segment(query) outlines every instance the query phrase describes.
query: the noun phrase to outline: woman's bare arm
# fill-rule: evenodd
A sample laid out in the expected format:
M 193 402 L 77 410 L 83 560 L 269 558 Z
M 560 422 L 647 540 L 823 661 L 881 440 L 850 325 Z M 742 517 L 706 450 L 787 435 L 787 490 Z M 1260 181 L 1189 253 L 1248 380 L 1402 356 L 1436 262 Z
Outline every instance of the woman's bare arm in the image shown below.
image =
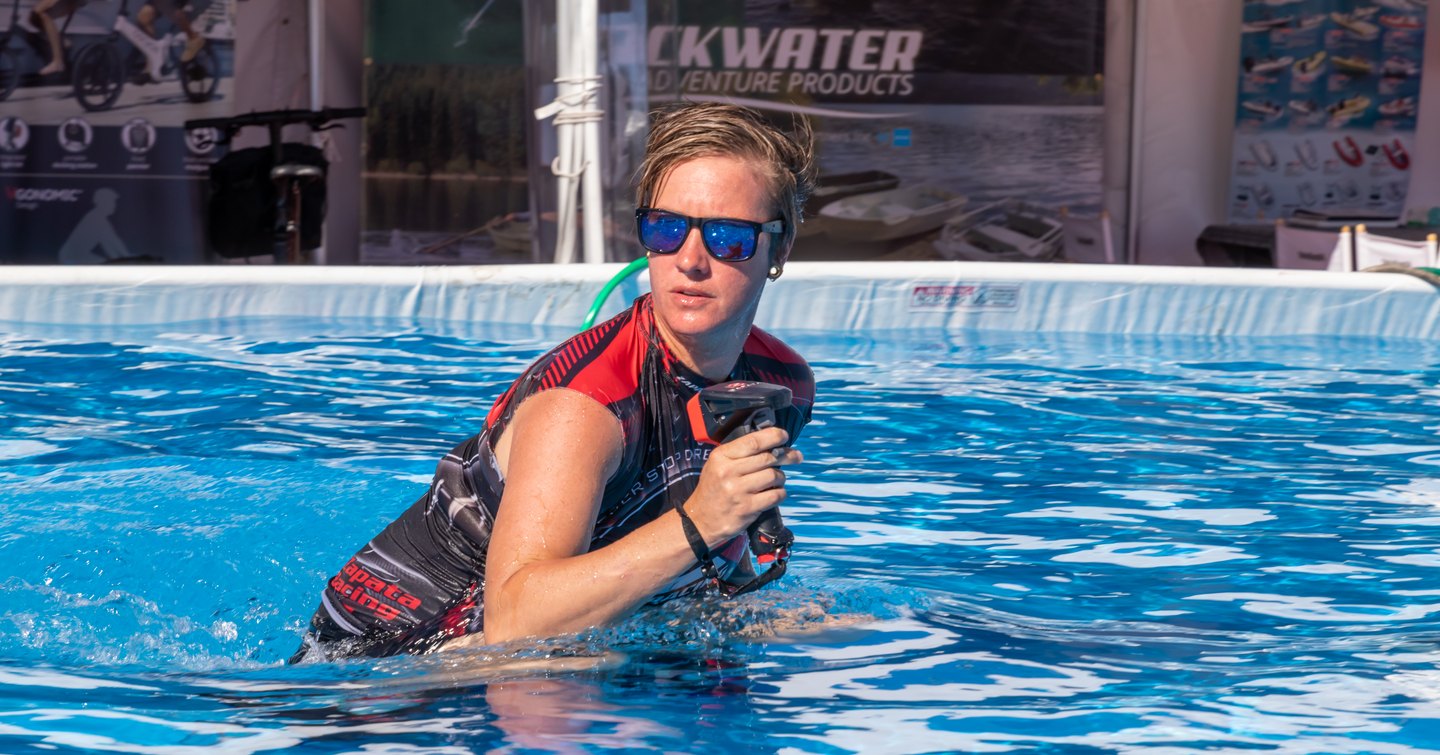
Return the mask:
M 577 392 L 559 388 L 532 396 L 519 407 L 496 451 L 507 482 L 487 554 L 485 589 L 485 642 L 496 643 L 527 636 L 552 636 L 612 622 L 632 611 L 693 565 L 694 559 L 676 513 L 668 512 L 605 548 L 587 553 L 605 485 L 619 465 L 623 441 L 618 420 L 600 404 Z M 710 547 L 716 547 L 743 531 L 757 515 L 784 498 L 783 477 L 777 466 L 800 461 L 799 453 L 789 449 L 777 457 L 772 451 L 788 440 L 783 430 L 770 427 L 714 449 L 686 508 Z

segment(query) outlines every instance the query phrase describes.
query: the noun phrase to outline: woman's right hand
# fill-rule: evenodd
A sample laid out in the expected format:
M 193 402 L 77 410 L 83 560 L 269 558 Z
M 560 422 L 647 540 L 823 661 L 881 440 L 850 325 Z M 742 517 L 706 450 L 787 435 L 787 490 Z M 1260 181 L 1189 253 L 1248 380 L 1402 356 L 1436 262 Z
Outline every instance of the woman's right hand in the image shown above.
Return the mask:
M 786 496 L 783 467 L 804 461 L 800 451 L 786 447 L 790 437 L 783 428 L 771 427 L 753 432 L 713 448 L 703 468 L 697 487 L 684 505 L 685 512 L 693 521 L 709 547 L 715 548 L 742 533 L 763 512 L 781 503 Z

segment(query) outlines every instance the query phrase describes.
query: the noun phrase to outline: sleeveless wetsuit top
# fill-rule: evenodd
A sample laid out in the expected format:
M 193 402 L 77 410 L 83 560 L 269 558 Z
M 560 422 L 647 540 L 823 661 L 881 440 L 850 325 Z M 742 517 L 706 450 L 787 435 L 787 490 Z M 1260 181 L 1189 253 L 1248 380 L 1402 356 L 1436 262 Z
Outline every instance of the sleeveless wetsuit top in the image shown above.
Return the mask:
M 689 499 L 712 446 L 696 442 L 685 405 L 700 389 L 712 384 L 673 358 L 656 329 L 650 296 L 645 294 L 625 313 L 571 338 L 537 359 L 494 404 L 480 433 L 462 442 L 440 461 L 428 491 L 364 547 L 327 584 L 312 629 L 312 641 L 335 647 L 327 655 L 383 655 L 430 650 L 449 638 L 482 630 L 482 596 L 488 540 L 505 486 L 494 453 L 495 445 L 524 398 L 555 387 L 573 389 L 605 405 L 620 421 L 624 447 L 618 470 L 606 483 L 590 549 L 602 548 Z M 783 342 L 754 327 L 728 379 L 770 382 L 790 388 L 794 404 L 776 417 L 794 442 L 811 416 L 815 383 L 808 365 Z M 749 560 L 744 535 L 717 549 L 715 567 L 724 576 Z M 700 587 L 705 582 L 697 564 L 655 598 L 661 600 Z

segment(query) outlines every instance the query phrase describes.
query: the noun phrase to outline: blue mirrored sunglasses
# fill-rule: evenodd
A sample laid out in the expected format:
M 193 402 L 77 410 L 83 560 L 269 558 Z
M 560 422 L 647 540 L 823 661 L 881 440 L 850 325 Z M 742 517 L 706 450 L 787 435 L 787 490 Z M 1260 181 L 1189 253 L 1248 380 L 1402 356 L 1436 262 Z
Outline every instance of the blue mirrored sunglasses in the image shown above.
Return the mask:
M 641 244 L 649 252 L 659 254 L 671 254 L 679 251 L 692 228 L 699 227 L 704 246 L 711 256 L 721 261 L 734 262 L 748 260 L 756 253 L 760 232 L 781 233 L 785 227 L 783 219 L 760 223 L 740 219 L 720 218 L 695 218 L 668 211 L 642 207 L 636 211 L 636 227 Z

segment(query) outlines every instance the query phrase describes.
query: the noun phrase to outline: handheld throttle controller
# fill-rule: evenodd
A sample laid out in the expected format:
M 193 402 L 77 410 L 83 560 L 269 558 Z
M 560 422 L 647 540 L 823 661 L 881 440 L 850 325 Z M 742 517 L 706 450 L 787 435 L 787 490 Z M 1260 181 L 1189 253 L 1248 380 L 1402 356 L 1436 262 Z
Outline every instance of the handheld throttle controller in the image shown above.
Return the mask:
M 777 413 L 791 405 L 792 393 L 788 388 L 768 383 L 747 381 L 731 381 L 702 389 L 690 402 L 691 426 L 698 440 L 718 445 L 776 424 Z M 737 592 L 747 592 L 783 575 L 794 535 L 783 523 L 778 507 L 772 507 L 761 514 L 747 530 L 751 549 L 760 564 L 774 564 L 761 576 Z

